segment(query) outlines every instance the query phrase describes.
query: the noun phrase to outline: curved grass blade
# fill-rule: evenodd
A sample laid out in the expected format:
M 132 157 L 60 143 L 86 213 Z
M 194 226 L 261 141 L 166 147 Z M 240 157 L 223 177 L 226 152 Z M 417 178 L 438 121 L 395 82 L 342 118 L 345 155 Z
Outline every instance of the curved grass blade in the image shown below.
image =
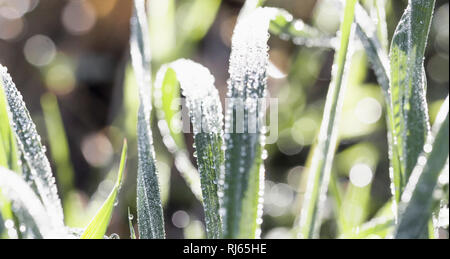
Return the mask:
M 179 80 L 183 95 L 186 97 L 186 101 L 194 131 L 194 144 L 196 151 L 197 162 L 199 170 L 205 215 L 207 238 L 222 238 L 222 227 L 221 218 L 219 212 L 220 207 L 218 193 L 222 193 L 222 189 L 219 183 L 223 176 L 221 172 L 223 164 L 222 138 L 223 132 L 222 128 L 223 124 L 223 119 L 222 108 L 218 92 L 214 85 L 214 78 L 210 73 L 208 69 L 192 61 L 181 59 L 162 67 L 158 73 L 155 84 L 157 88 L 165 89 L 164 82 L 173 85 Z
M 83 239 L 103 239 L 110 221 L 112 214 L 117 198 L 118 193 L 120 189 L 123 177 L 123 172 L 125 168 L 127 153 L 127 144 L 126 139 L 123 145 L 120 164 L 117 179 L 115 185 L 113 189 L 106 200 L 93 218 L 85 229 L 83 233 L 80 238 Z
M 400 163 L 397 166 L 394 162 L 392 175 L 395 201 L 399 202 L 405 186 L 421 152 L 427 136 L 429 133 L 429 121 L 425 95 L 426 89 L 426 81 L 423 60 L 435 2 L 434 0 L 427 1 L 413 0 L 409 0 L 408 5 L 397 27 L 393 37 L 390 53 L 390 61 L 391 77 L 390 86 L 393 110 L 392 132 L 394 140 L 393 156 L 399 158 Z
M 170 69 L 163 74 L 161 72 L 156 79 L 155 88 L 155 106 L 157 110 L 158 122 L 158 126 L 162 136 L 163 136 L 163 141 L 170 152 L 174 154 L 176 168 L 184 179 L 191 190 L 198 200 L 202 201 L 202 192 L 201 188 L 200 177 L 196 169 L 192 164 L 190 160 L 189 155 L 186 150 L 185 141 L 184 137 L 179 125 L 180 119 L 176 118 L 182 114 L 178 107 L 180 106 L 180 88 L 174 71 Z
M 63 237 L 62 234 L 63 229 L 57 229 L 42 203 L 27 183 L 16 173 L 0 166 L 0 188 L 8 199 L 12 201 L 13 212 L 18 216 L 27 229 L 35 228 L 38 230 L 30 237 L 37 238 L 52 238 Z M 59 235 L 55 230 L 60 231 Z
M 448 112 L 449 106 L 449 99 L 448 96 L 441 109 L 433 126 L 432 133 L 428 137 L 421 154 L 402 195 L 402 200 L 399 206 L 400 215 L 399 216 L 399 223 L 396 230 L 395 238 L 421 238 L 426 231 L 430 220 L 433 208 L 433 193 L 437 184 L 438 178 L 447 161 L 449 154 L 449 116 Z
M 20 93 L 13 82 L 5 67 L 0 65 L 0 75 L 2 79 L 10 116 L 10 122 L 15 133 L 17 140 L 18 146 L 28 165 L 39 195 L 53 223 L 61 228 L 64 226 L 64 218 L 60 199 L 57 192 L 57 188 L 55 183 L 55 179 L 52 174 L 50 164 L 45 154 L 46 149 L 42 145 L 34 123 L 33 122 Z
M 354 15 L 354 11 L 357 0 L 348 0 L 346 3 L 343 21 L 341 25 L 341 33 L 340 46 L 336 52 L 332 75 L 332 81 L 327 96 L 324 113 L 317 142 L 312 152 L 314 152 L 309 170 L 306 192 L 302 207 L 299 223 L 299 238 L 314 238 L 318 237 L 320 225 L 321 211 L 327 192 L 332 163 L 337 142 L 337 129 L 339 114 L 342 107 L 345 88 L 345 83 L 344 72 L 347 65 L 347 56 L 349 53 L 348 49 Z
M 157 238 L 161 239 L 165 237 L 163 214 L 157 170 L 156 171 L 152 134 L 150 125 L 151 103 L 151 72 L 148 28 L 146 17 L 144 0 L 135 0 L 133 17 L 131 19 L 131 26 L 130 49 L 133 67 L 139 86 L 139 94 L 140 104 L 138 114 L 138 123 L 137 127 L 138 143 L 138 165 L 137 188 L 137 216 L 139 235 L 141 239 Z

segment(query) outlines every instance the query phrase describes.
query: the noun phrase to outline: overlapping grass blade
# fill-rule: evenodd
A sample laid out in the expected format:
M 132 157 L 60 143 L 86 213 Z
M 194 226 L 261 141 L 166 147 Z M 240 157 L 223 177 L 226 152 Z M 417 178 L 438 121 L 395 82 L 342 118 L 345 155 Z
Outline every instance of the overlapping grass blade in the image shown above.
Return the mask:
M 80 238 L 83 239 L 103 239 L 110 221 L 112 214 L 117 198 L 117 196 L 121 186 L 123 176 L 123 172 L 125 168 L 127 153 L 127 143 L 125 139 L 123 146 L 117 179 L 113 189 L 101 207 L 85 229 L 83 233 Z
M 3 193 L 13 204 L 14 211 L 15 215 L 19 217 L 21 223 L 28 228 L 27 231 L 31 234 L 31 238 L 50 238 L 65 237 L 59 234 L 63 233 L 63 229 L 57 229 L 57 227 L 52 220 L 43 204 L 30 187 L 18 174 L 3 167 L 0 167 L 0 189 Z
M 148 30 L 147 19 L 145 11 L 145 0 L 135 0 L 133 16 L 131 19 L 131 27 L 130 48 L 133 67 L 139 86 L 139 94 L 140 104 L 138 114 L 138 123 L 137 127 L 138 143 L 138 165 L 137 188 L 137 215 L 139 234 L 140 238 L 144 239 L 165 237 L 163 213 L 160 194 L 158 178 L 156 167 L 152 135 L 150 124 L 151 105 L 151 79 L 150 52 L 148 40 Z
M 390 52 L 390 62 L 391 76 L 390 87 L 393 109 L 393 118 L 391 127 L 393 139 L 393 155 L 394 159 L 398 157 L 399 164 L 393 163 L 392 177 L 395 201 L 399 202 L 405 186 L 421 152 L 427 136 L 429 133 L 429 124 L 428 111 L 426 103 L 426 81 L 423 62 L 424 54 L 431 22 L 435 0 L 424 1 L 420 0 L 410 0 L 406 9 L 395 31 L 392 42 Z
M 327 192 L 332 163 L 337 142 L 337 128 L 339 116 L 343 101 L 345 86 L 344 74 L 347 63 L 348 48 L 352 29 L 356 0 L 350 0 L 346 2 L 343 20 L 340 31 L 340 46 L 335 56 L 332 79 L 326 100 L 324 114 L 321 125 L 317 142 L 313 150 L 313 155 L 311 165 L 308 169 L 308 179 L 306 192 L 301 212 L 299 223 L 299 238 L 314 238 L 318 237 L 320 225 L 321 211 Z
M 219 184 L 222 177 L 223 151 L 222 152 L 223 119 L 222 108 L 217 89 L 214 86 L 214 78 L 210 73 L 208 69 L 192 61 L 182 59 L 163 66 L 156 76 L 155 88 L 167 89 L 166 83 L 173 87 L 179 80 L 183 95 L 186 97 L 186 101 L 194 131 L 194 144 L 196 151 L 196 155 L 201 184 L 206 223 L 207 238 L 220 238 L 222 235 L 222 225 L 219 213 L 220 207 L 218 193 L 223 193 Z M 164 94 L 160 97 L 164 98 Z
M 29 168 L 40 197 L 53 223 L 62 229 L 64 225 L 64 220 L 61 202 L 58 195 L 55 180 L 52 174 L 50 164 L 45 154 L 45 148 L 43 147 L 35 126 L 27 109 L 20 93 L 13 82 L 5 67 L 0 65 L 0 75 L 2 79 L 5 94 L 8 105 L 10 120 L 12 127 L 17 139 L 18 146 Z
M 400 213 L 395 238 L 421 238 L 427 230 L 427 225 L 431 217 L 433 199 L 433 193 L 436 186 L 438 178 L 447 161 L 449 154 L 449 116 L 448 112 L 449 106 L 449 97 L 443 104 L 433 127 L 431 135 L 429 135 L 416 164 L 409 179 L 408 183 L 405 188 L 399 208 Z

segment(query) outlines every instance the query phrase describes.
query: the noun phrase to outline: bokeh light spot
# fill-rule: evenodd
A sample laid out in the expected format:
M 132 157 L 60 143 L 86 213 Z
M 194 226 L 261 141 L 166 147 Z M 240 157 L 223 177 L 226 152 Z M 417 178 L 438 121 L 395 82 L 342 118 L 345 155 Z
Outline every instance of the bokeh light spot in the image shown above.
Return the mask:
M 354 112 L 355 115 L 360 122 L 367 124 L 371 124 L 375 123 L 381 118 L 382 112 L 382 108 L 380 103 L 375 99 L 370 97 L 366 97 L 359 101 L 356 106 Z
M 56 49 L 55 45 L 51 39 L 47 36 L 38 34 L 31 37 L 26 41 L 24 48 L 24 54 L 27 61 L 31 64 L 35 66 L 44 66 L 49 64 L 54 58 L 56 53 Z
M 354 185 L 361 188 L 367 186 L 372 181 L 373 175 L 372 169 L 369 166 L 365 164 L 355 164 L 351 169 L 349 174 L 350 182 Z
M 64 8 L 62 15 L 62 21 L 64 26 L 68 32 L 75 35 L 79 35 L 84 34 L 88 32 L 92 29 L 96 22 L 96 14 L 94 9 L 92 5 L 88 2 L 84 0 L 71 0 Z

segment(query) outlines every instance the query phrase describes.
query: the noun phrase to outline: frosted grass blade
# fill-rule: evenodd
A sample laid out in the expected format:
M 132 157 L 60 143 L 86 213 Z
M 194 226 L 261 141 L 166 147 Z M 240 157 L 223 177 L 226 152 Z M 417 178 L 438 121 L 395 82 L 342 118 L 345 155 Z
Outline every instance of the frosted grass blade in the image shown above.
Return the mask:
M 378 38 L 376 25 L 372 21 L 367 13 L 361 5 L 357 4 L 355 8 L 356 33 L 360 39 L 366 51 L 368 57 L 376 76 L 385 96 L 386 102 L 389 105 L 391 105 L 389 85 L 389 74 L 390 68 L 389 63 L 389 59 L 386 52 L 383 48 Z
M 421 152 L 427 136 L 429 133 L 429 124 L 428 111 L 426 103 L 426 81 L 423 60 L 435 2 L 434 0 L 425 1 L 421 0 L 409 0 L 408 5 L 395 31 L 392 42 L 390 52 L 390 86 L 393 109 L 392 134 L 394 139 L 393 146 L 393 158 L 398 157 L 400 162 L 399 165 L 393 164 L 392 178 L 393 186 L 393 194 L 397 203 L 399 202 L 405 186 Z
M 139 235 L 141 239 L 157 238 L 161 239 L 165 237 L 163 213 L 158 177 L 155 160 L 153 142 L 150 123 L 151 105 L 151 74 L 150 55 L 147 19 L 144 0 L 135 0 L 133 17 L 131 19 L 131 26 L 130 49 L 133 67 L 139 87 L 139 94 L 140 104 L 138 114 L 138 123 L 137 127 L 138 143 L 138 165 L 137 188 L 137 216 Z
M 228 88 L 225 121 L 224 145 L 225 149 L 225 178 L 223 204 L 223 210 L 224 238 L 252 238 L 259 237 L 262 212 L 262 197 L 264 186 L 264 176 L 265 172 L 263 164 L 264 151 L 264 129 L 261 124 L 265 111 L 265 107 L 262 103 L 262 99 L 265 98 L 267 85 L 266 79 L 268 63 L 268 31 L 270 21 L 275 18 L 278 10 L 271 8 L 258 8 L 238 21 L 233 34 L 229 73 L 230 77 Z
M 111 192 L 108 197 L 87 226 L 84 231 L 80 238 L 81 239 L 103 239 L 109 224 L 112 214 L 117 198 L 118 193 L 120 189 L 123 177 L 123 172 L 125 168 L 127 153 L 127 143 L 125 139 L 123 146 L 117 179 L 115 184 Z
M 421 238 L 426 233 L 433 209 L 433 193 L 437 184 L 438 178 L 447 161 L 449 154 L 449 116 L 448 112 L 449 106 L 449 97 L 443 104 L 432 129 L 432 133 L 428 137 L 421 154 L 405 188 L 399 208 L 399 222 L 396 229 L 395 238 Z
M 42 146 L 39 135 L 23 100 L 22 96 L 16 87 L 8 73 L 6 68 L 0 65 L 0 74 L 3 84 L 9 111 L 8 113 L 11 117 L 10 122 L 15 133 L 19 148 L 25 160 L 28 165 L 39 195 L 53 223 L 61 228 L 64 226 L 64 220 L 61 202 L 58 195 L 55 180 L 52 174 L 50 164 L 45 154 L 45 147 Z
M 220 238 L 222 235 L 222 225 L 219 213 L 220 206 L 219 201 L 218 192 L 222 192 L 219 183 L 222 176 L 221 172 L 223 163 L 222 138 L 223 132 L 222 128 L 223 124 L 223 119 L 222 108 L 218 92 L 214 85 L 214 78 L 210 73 L 208 69 L 192 61 L 182 59 L 163 66 L 157 74 L 155 85 L 157 89 L 166 89 L 165 83 L 173 85 L 179 81 L 182 90 L 182 94 L 186 97 L 186 101 L 194 131 L 194 144 L 196 151 L 197 162 L 199 170 L 205 215 L 207 238 Z
M 21 217 L 21 222 L 25 224 L 27 228 L 37 227 L 38 231 L 36 238 L 42 237 L 45 238 L 51 238 L 64 237 L 56 233 L 55 230 L 62 231 L 64 229 L 56 229 L 47 211 L 40 200 L 26 182 L 16 173 L 0 166 L 0 190 L 2 190 L 4 195 L 13 203 L 14 211 L 17 215 Z
M 174 71 L 170 69 L 163 74 L 161 72 L 156 80 L 154 97 L 156 110 L 157 108 L 158 126 L 164 143 L 170 152 L 174 154 L 175 166 L 182 176 L 191 190 L 198 200 L 202 201 L 202 194 L 199 174 L 196 169 L 192 164 L 186 149 L 184 136 L 179 123 L 181 121 L 180 117 L 181 112 L 178 107 L 181 105 L 180 92 L 180 88 Z
M 328 92 L 322 121 L 317 142 L 314 148 L 311 152 L 314 152 L 312 158 L 311 165 L 308 169 L 308 180 L 305 196 L 302 207 L 299 223 L 298 238 L 316 238 L 318 237 L 321 220 L 321 210 L 326 197 L 329 181 L 332 163 L 337 142 L 337 128 L 339 116 L 342 107 L 345 88 L 345 79 L 344 74 L 347 64 L 348 48 L 351 35 L 355 5 L 358 0 L 348 0 L 346 3 L 343 20 L 340 30 L 340 46 L 335 55 L 335 59 L 332 74 L 332 81 Z

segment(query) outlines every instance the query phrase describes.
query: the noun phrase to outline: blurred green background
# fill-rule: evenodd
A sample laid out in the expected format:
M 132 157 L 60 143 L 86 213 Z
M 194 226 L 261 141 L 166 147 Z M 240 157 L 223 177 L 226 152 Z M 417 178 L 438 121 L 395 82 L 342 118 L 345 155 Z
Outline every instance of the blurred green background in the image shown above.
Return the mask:
M 74 227 L 84 227 L 112 189 L 123 138 L 127 138 L 129 145 L 128 163 L 124 181 L 108 233 L 116 233 L 122 238 L 129 238 L 127 208 L 135 215 L 137 152 L 135 134 L 138 96 L 134 78 L 129 67 L 129 23 L 132 0 L 0 0 L 0 62 L 7 67 L 21 92 L 48 150 L 63 201 L 67 225 Z M 333 51 L 329 49 L 304 47 L 274 37 L 270 38 L 270 59 L 279 71 L 269 78 L 270 97 L 279 99 L 278 141 L 266 146 L 269 155 L 266 161 L 266 181 L 262 238 L 288 238 L 303 196 L 302 176 L 309 150 L 319 126 L 326 94 L 330 80 Z M 390 198 L 386 134 L 383 97 L 360 44 L 355 40 L 353 57 L 340 129 L 340 142 L 333 168 L 336 184 L 330 188 L 330 193 L 342 193 L 343 202 L 330 196 L 326 204 L 325 219 L 321 232 L 322 237 L 333 238 L 344 228 L 358 225 L 372 218 Z M 153 57 L 153 73 L 162 64 L 181 57 L 190 58 L 208 67 L 215 78 L 221 97 L 225 98 L 232 31 L 243 0 L 150 0 L 149 18 Z M 204 236 L 203 209 L 173 165 L 173 158 L 162 143 L 157 127 L 153 127 L 168 238 L 198 238 Z M 449 79 L 449 1 L 437 0 L 425 61 L 428 84 L 427 94 L 432 122 L 443 99 L 448 95 Z M 265 5 L 285 8 L 293 15 L 329 34 L 334 34 L 339 26 L 339 11 L 333 0 L 271 0 Z M 388 0 L 386 7 L 389 39 L 408 1 Z M 185 135 L 189 150 L 192 155 L 192 135 Z M 361 1 L 370 8 L 371 0 Z M 340 201 L 343 205 L 339 211 L 335 209 Z M 442 230 L 441 237 L 448 237 L 448 233 Z

